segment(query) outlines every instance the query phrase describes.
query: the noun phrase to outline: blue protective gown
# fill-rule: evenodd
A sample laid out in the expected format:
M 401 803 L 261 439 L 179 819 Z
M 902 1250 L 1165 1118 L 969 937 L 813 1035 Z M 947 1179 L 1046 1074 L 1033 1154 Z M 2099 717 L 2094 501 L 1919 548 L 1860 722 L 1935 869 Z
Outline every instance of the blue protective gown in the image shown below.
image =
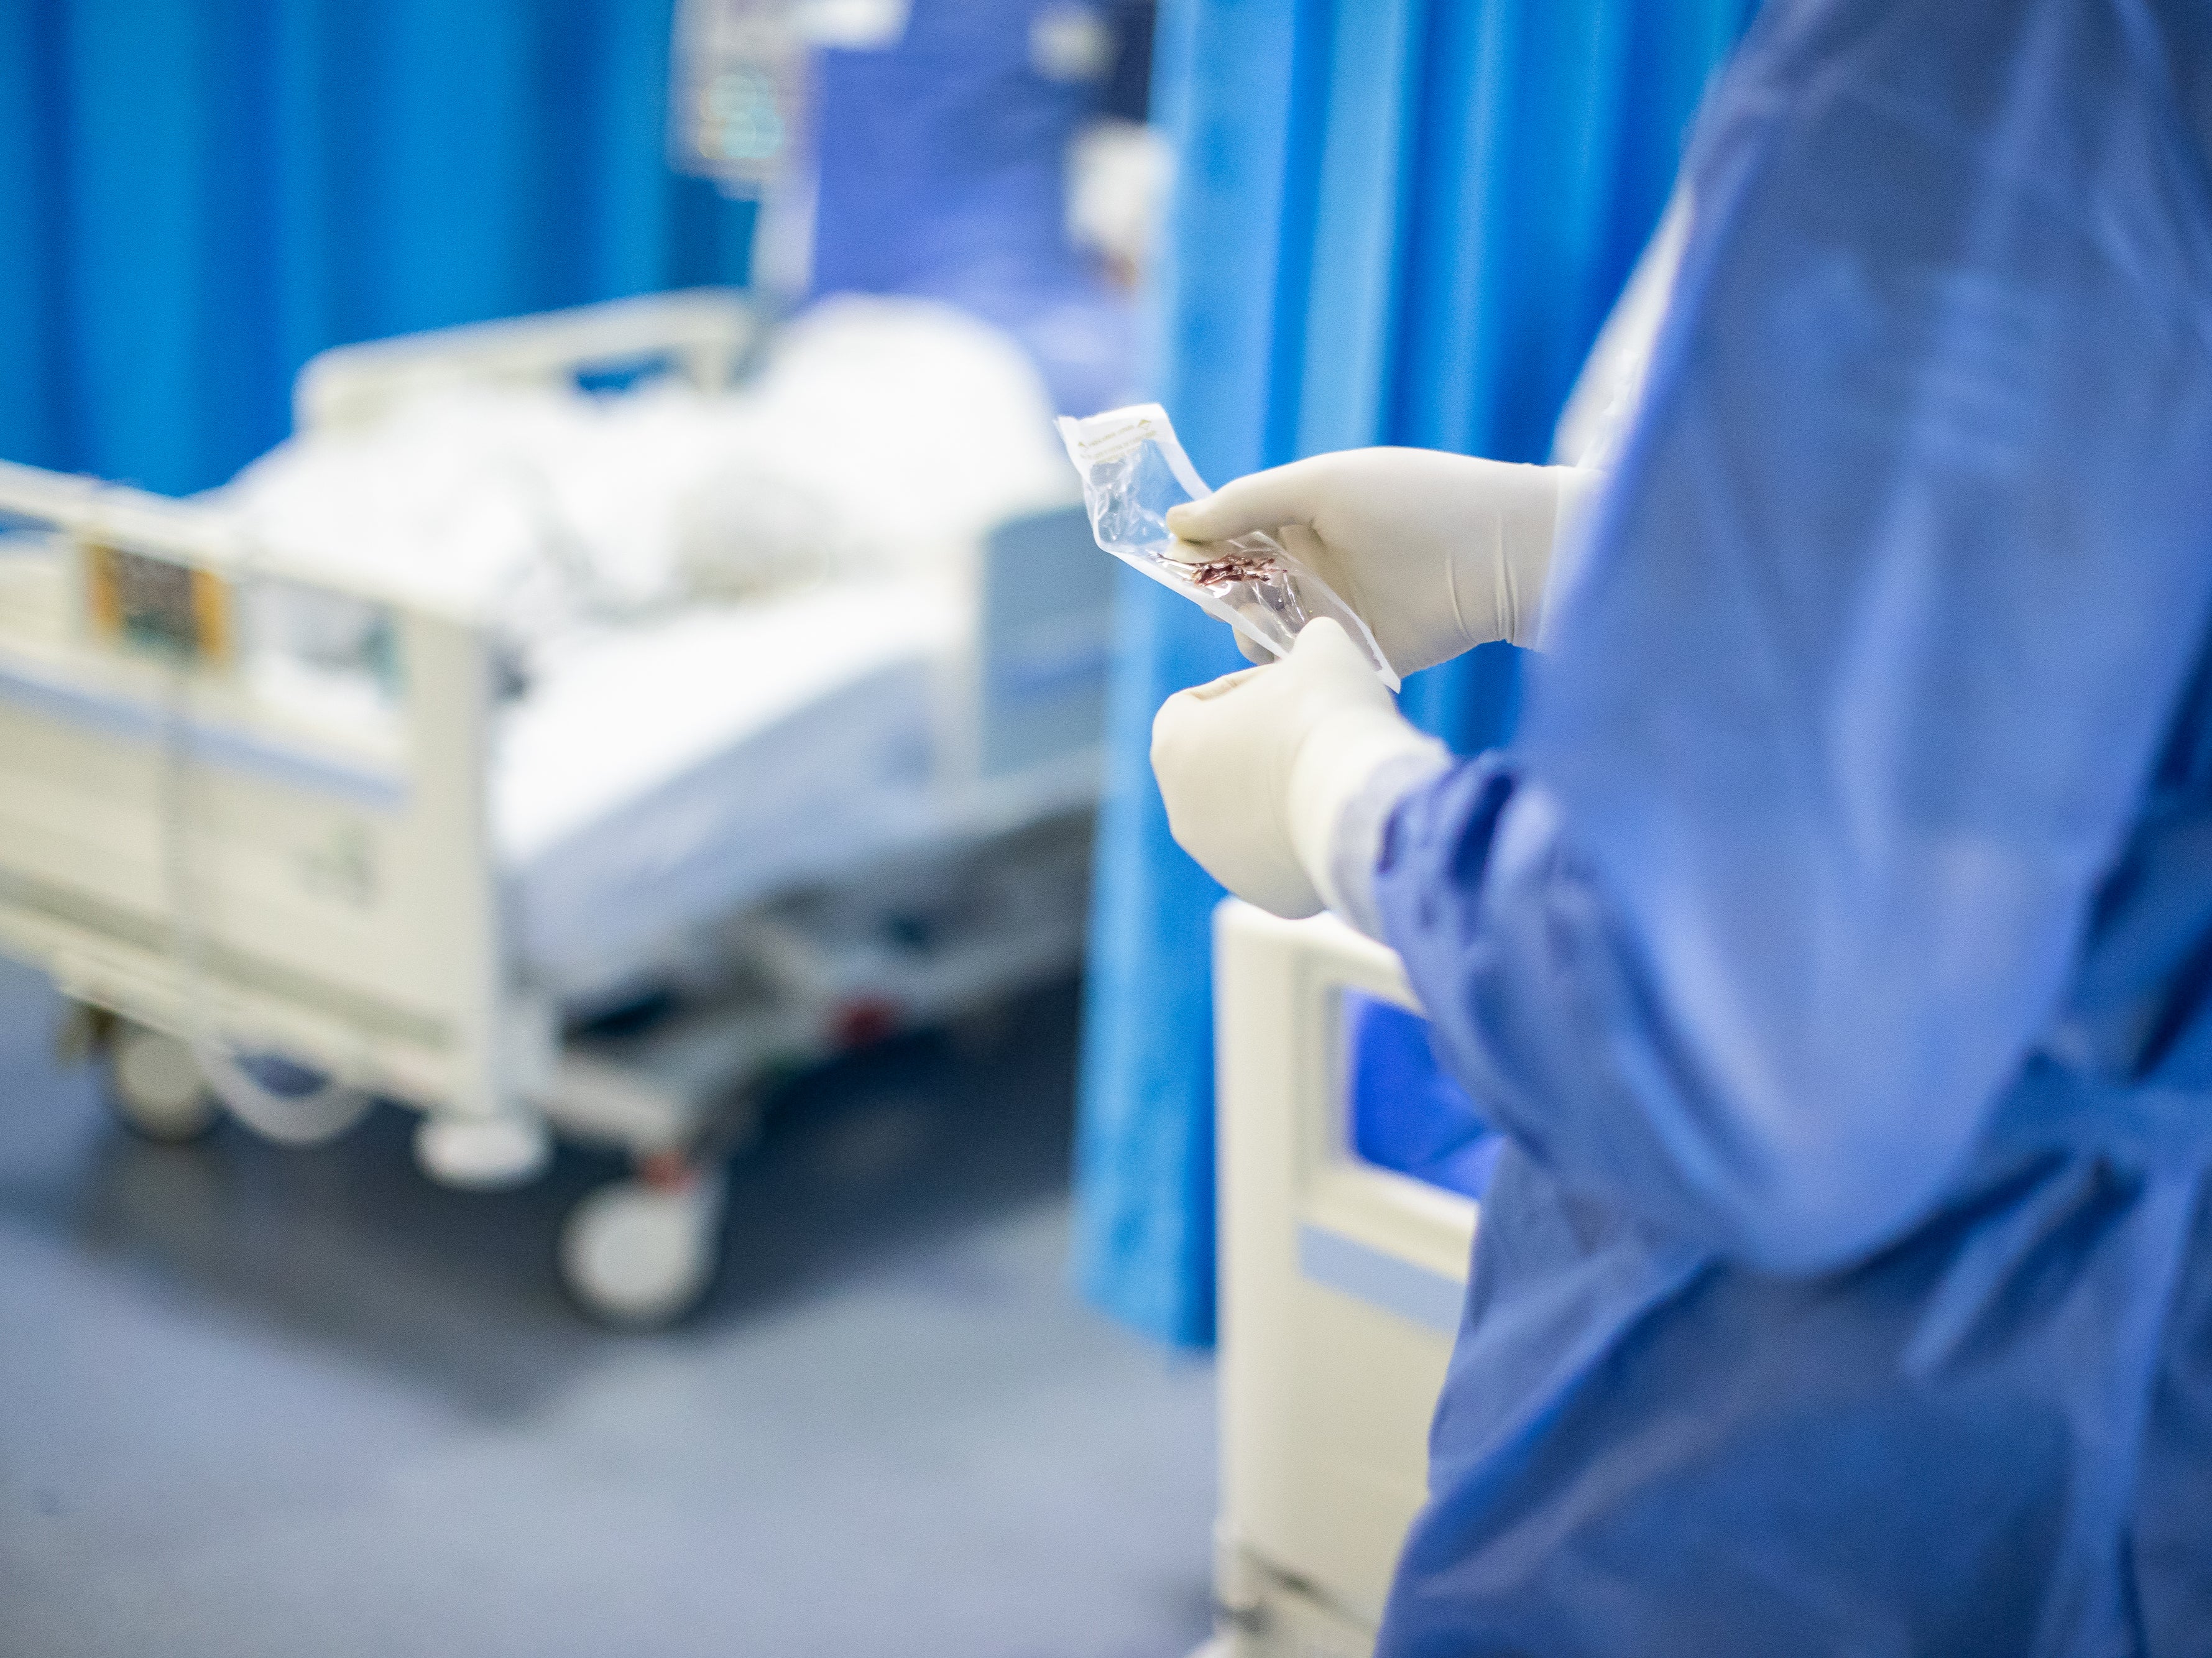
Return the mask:
M 1697 220 L 1639 417 L 1533 685 L 1522 738 L 1410 796 L 1387 829 L 1376 899 L 1455 1072 L 1512 1137 L 1485 1205 L 1466 1319 L 1432 1432 L 1431 1497 L 1406 1547 L 1381 1651 L 1412 1655 L 2212 1653 L 2212 9 L 2199 0 L 1777 0 L 1714 95 L 1693 158 Z

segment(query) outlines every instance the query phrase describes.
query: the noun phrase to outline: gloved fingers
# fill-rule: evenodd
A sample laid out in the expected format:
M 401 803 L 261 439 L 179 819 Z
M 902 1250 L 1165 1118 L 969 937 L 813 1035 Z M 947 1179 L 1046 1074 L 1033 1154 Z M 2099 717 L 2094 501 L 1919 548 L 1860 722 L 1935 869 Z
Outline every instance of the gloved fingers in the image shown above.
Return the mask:
M 1284 813 L 1289 760 L 1312 712 L 1305 705 L 1314 696 L 1330 706 L 1344 697 L 1333 673 L 1323 671 L 1311 688 L 1301 683 L 1299 665 L 1289 661 L 1237 671 L 1165 699 L 1152 723 L 1151 759 L 1170 832 L 1178 844 L 1227 889 L 1280 915 L 1300 916 L 1316 913 L 1322 901 L 1287 832 Z
M 1339 646 L 1350 649 L 1350 641 L 1340 623 L 1331 617 L 1322 616 L 1311 619 L 1302 628 L 1293 641 L 1292 653 L 1294 656 L 1308 657 L 1333 653 Z
M 1277 659 L 1262 647 L 1241 630 L 1232 629 L 1232 634 L 1240 653 L 1249 662 L 1260 665 L 1265 665 Z
M 1364 586 L 1359 562 L 1345 556 L 1307 525 L 1286 524 L 1276 534 L 1293 564 L 1292 586 L 1299 586 L 1299 572 L 1317 577 L 1340 599 L 1347 604 L 1373 627 L 1374 619 L 1363 602 Z
M 1270 784 L 1264 736 L 1243 728 L 1240 717 L 1194 700 L 1177 709 L 1172 698 L 1155 723 L 1152 762 L 1171 836 L 1206 872 L 1231 891 L 1277 914 L 1294 919 L 1318 913 L 1322 901 L 1285 830 L 1279 786 Z
M 1339 562 L 1329 546 L 1309 525 L 1292 523 L 1281 526 L 1277 537 L 1289 556 L 1301 566 L 1317 574 L 1334 588 L 1341 574 L 1336 567 Z
M 1323 616 L 1310 620 L 1301 629 L 1293 642 L 1291 658 L 1304 671 L 1331 674 L 1354 672 L 1363 679 L 1381 683 L 1364 653 L 1354 644 L 1343 627 L 1332 617 Z
M 1165 699 L 1156 714 L 1152 727 L 1151 753 L 1157 770 L 1164 756 L 1172 754 L 1182 744 L 1201 740 L 1218 719 L 1217 711 L 1231 695 L 1266 669 L 1256 667 L 1229 674 L 1206 684 L 1177 692 Z
M 1257 472 L 1232 481 L 1208 497 L 1171 507 L 1165 519 L 1169 531 L 1184 542 L 1202 544 L 1224 541 L 1255 531 L 1273 531 L 1287 524 L 1310 522 L 1319 502 L 1317 483 L 1330 457 L 1318 457 Z
M 1270 659 L 1254 667 L 1231 672 L 1204 684 L 1179 692 L 1169 699 L 1170 702 L 1186 696 L 1194 701 L 1206 701 L 1226 695 L 1249 683 L 1273 659 Z

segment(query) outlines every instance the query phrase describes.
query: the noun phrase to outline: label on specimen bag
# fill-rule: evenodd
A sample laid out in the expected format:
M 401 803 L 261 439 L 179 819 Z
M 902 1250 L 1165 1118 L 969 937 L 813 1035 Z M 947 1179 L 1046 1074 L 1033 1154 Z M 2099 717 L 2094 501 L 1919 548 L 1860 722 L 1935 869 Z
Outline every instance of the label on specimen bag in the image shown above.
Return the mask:
M 1079 420 L 1062 416 L 1056 424 L 1079 476 L 1096 540 L 1102 549 L 1195 603 L 1275 658 L 1285 656 L 1306 622 L 1324 616 L 1339 623 L 1391 690 L 1401 686 L 1364 622 L 1317 575 L 1300 565 L 1273 537 L 1258 531 L 1209 546 L 1205 562 L 1185 562 L 1168 551 L 1176 542 L 1164 523 L 1170 507 L 1210 495 L 1181 446 L 1164 409 L 1144 404 Z

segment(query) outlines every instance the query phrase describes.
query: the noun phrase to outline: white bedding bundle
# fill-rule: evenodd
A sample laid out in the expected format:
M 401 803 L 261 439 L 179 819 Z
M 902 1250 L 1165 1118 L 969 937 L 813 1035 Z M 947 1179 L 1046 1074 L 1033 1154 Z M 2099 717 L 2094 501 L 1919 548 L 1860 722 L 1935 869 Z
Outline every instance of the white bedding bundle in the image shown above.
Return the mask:
M 666 380 L 614 397 L 550 387 L 458 386 L 427 392 L 373 427 L 301 433 L 244 471 L 220 496 L 256 537 L 325 564 L 369 568 L 495 603 L 520 636 L 538 640 L 584 619 L 617 619 L 703 598 L 742 597 L 811 580 L 952 574 L 981 531 L 1012 513 L 1068 499 L 1068 474 L 1050 435 L 1051 410 L 1037 376 L 1018 347 L 988 325 L 930 301 L 844 295 L 821 302 L 781 331 L 761 371 L 732 392 L 706 392 Z

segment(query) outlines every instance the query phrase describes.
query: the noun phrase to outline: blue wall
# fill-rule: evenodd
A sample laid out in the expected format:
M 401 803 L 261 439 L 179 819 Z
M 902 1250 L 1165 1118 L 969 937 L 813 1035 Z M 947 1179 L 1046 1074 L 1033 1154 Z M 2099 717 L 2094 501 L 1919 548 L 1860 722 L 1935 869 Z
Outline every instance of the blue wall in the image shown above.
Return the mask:
M 1199 469 L 1214 482 L 1322 450 L 1376 443 L 1416 444 L 1515 459 L 1541 459 L 1572 378 L 1664 203 L 1701 90 L 1747 21 L 1755 0 L 1170 0 L 1159 36 L 1155 105 L 1182 156 L 1161 303 L 1162 395 Z M 1172 844 L 1146 758 L 1151 716 L 1169 693 L 1243 665 L 1221 627 L 1166 591 L 1130 575 L 1123 584 L 1109 751 L 1109 793 L 1098 858 L 1079 1154 L 1078 1277 L 1094 1301 L 1167 1341 L 1208 1342 L 1213 1325 L 1212 1065 L 1207 915 L 1220 890 Z M 1498 646 L 1409 681 L 1404 707 L 1463 752 L 1501 740 L 1511 727 L 1516 676 L 1511 647 Z
M 286 434 L 290 378 L 307 356 L 331 344 L 673 286 L 743 278 L 751 210 L 668 170 L 663 159 L 670 0 L 0 0 L 0 456 L 186 492 L 217 483 Z

